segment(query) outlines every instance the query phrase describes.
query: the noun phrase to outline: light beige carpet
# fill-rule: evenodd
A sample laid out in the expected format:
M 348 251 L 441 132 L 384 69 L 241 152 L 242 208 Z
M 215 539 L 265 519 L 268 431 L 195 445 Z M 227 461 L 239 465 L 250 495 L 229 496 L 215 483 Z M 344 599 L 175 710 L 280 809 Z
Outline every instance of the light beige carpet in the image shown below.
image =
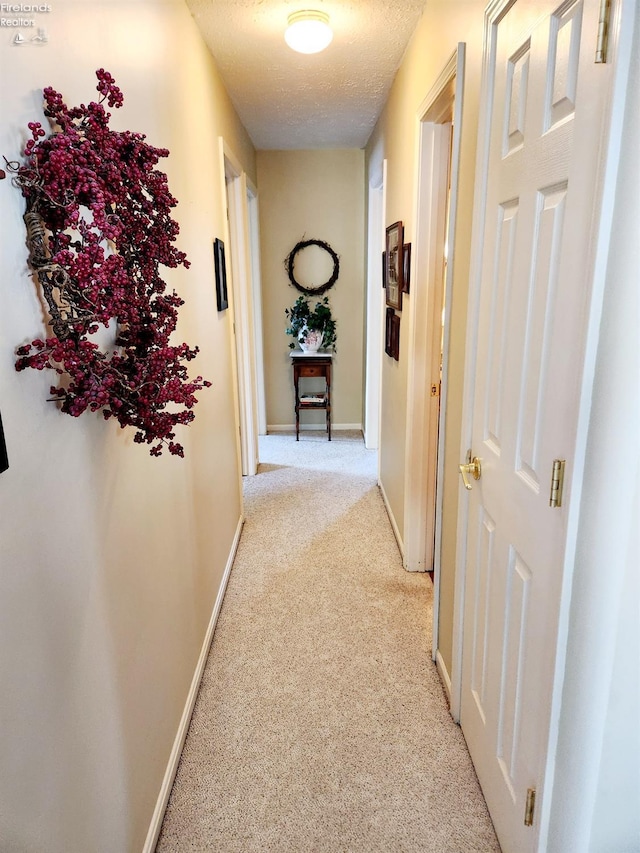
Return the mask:
M 261 440 L 259 475 L 245 479 L 245 525 L 156 853 L 192 851 L 308 853 L 427 853 L 490 853 L 499 849 L 460 729 L 452 722 L 430 653 L 432 588 L 428 575 L 405 573 L 376 482 L 376 457 L 355 433 L 337 433 L 329 444 L 324 433 L 304 432 L 297 444 L 293 435 L 271 435 Z

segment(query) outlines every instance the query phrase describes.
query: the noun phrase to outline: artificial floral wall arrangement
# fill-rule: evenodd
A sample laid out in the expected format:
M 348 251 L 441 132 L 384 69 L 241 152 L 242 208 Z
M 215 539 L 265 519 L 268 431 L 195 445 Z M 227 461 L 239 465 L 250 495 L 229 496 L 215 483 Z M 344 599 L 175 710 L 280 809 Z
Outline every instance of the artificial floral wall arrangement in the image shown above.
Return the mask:
M 155 167 L 170 152 L 145 143 L 145 135 L 129 131 L 118 132 L 109 128 L 110 113 L 103 106 L 121 108 L 124 98 L 113 77 L 103 69 L 97 70 L 99 101 L 69 108 L 51 86 L 44 89 L 45 113 L 52 127 L 48 134 L 38 121 L 29 123 L 31 137 L 25 145 L 24 162 L 4 161 L 25 199 L 29 263 L 36 275 L 48 306 L 52 334 L 17 348 L 16 370 L 49 368 L 60 376 L 50 393 L 63 412 L 76 417 L 87 411 L 101 410 L 105 420 L 114 417 L 122 427 L 135 428 L 134 442 L 151 444 L 150 454 L 159 457 L 165 446 L 173 455 L 184 456 L 183 446 L 174 441 L 176 425 L 188 425 L 194 418 L 195 393 L 211 384 L 200 376 L 190 381 L 185 364 L 196 357 L 199 347 L 169 344 L 183 300 L 174 292 L 167 293 L 160 267 L 190 266 L 185 254 L 173 246 L 180 228 L 169 214 L 177 202 L 168 189 L 167 176 Z M 115 320 L 115 348 L 105 353 L 92 338 L 103 327 L 108 327 Z

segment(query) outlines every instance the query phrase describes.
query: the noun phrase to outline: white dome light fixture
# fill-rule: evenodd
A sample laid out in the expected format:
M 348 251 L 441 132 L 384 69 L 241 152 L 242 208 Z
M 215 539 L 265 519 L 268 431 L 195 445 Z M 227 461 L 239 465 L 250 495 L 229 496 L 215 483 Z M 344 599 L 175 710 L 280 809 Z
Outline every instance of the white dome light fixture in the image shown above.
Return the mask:
M 322 51 L 329 45 L 333 37 L 333 32 L 329 25 L 329 15 L 323 12 L 306 10 L 293 13 L 288 17 L 288 25 L 284 37 L 287 44 L 294 50 L 301 53 L 310 54 Z

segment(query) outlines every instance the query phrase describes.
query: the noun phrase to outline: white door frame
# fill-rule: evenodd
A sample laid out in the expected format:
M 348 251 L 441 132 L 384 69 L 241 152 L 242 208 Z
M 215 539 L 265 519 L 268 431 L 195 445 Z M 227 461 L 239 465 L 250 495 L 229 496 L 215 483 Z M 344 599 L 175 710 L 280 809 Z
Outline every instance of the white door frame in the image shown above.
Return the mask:
M 632 16 L 633 0 L 617 0 L 614 7 L 609 29 L 609 50 L 614 68 L 609 100 L 609 125 L 601 140 L 601 158 L 596 177 L 599 214 L 592 221 L 591 300 L 580 390 L 580 400 L 573 469 L 569 488 L 572 494 L 571 513 L 568 520 L 560 606 L 554 680 L 551 702 L 551 719 L 546 760 L 543 801 L 540 805 L 540 833 L 537 850 L 546 850 L 551 809 L 557 801 L 566 799 L 565 792 L 552 790 L 557 753 L 570 622 L 571 591 L 579 533 L 582 486 L 586 465 L 586 449 L 601 321 L 604 288 L 611 230 L 611 216 L 615 198 L 618 157 L 629 57 L 626 51 L 617 52 L 618 42 L 628 42 L 628 33 L 622 39 L 620 31 L 621 8 L 627 13 L 627 23 Z M 461 498 L 458 507 L 450 713 L 457 722 L 460 718 L 462 679 L 462 667 L 469 503 Z M 486 181 L 475 190 L 465 361 L 465 376 L 473 376 L 475 372 L 484 230 L 481 226 L 487 190 Z M 484 50 L 480 104 L 482 117 L 489 98 L 487 70 L 492 59 L 487 49 L 494 24 L 517 0 L 492 0 L 485 13 Z M 473 413 L 473 388 L 465 382 L 460 447 L 460 461 L 471 444 Z M 489 152 L 490 123 L 480 120 L 475 172 L 486 175 Z M 573 746 L 583 750 L 591 746 L 582 742 Z
M 441 279 L 443 237 L 447 241 L 449 261 L 444 282 L 445 304 L 451 306 L 455 250 L 455 221 L 457 208 L 465 50 L 465 43 L 460 43 L 419 108 L 417 114 L 417 148 L 418 156 L 415 207 L 415 233 L 412 250 L 412 275 L 415 285 L 411 288 L 410 336 L 408 373 L 404 536 L 405 568 L 410 571 L 424 571 L 432 569 L 427 563 L 427 540 L 435 541 L 433 566 L 434 573 L 433 654 L 435 659 L 438 646 L 438 629 L 443 468 L 450 327 L 450 310 L 445 313 L 441 395 L 437 445 L 437 463 L 428 389 L 439 377 L 442 292 L 426 286 L 428 282 Z M 450 109 L 453 101 L 454 112 L 453 144 L 450 149 L 450 131 L 438 123 L 443 107 Z M 444 234 L 447 194 L 450 194 L 448 231 Z M 451 173 L 451 189 L 447 184 Z
M 434 564 L 434 590 L 432 656 L 435 661 L 439 654 L 439 618 L 442 542 L 443 493 L 446 431 L 446 413 L 448 396 L 449 366 L 449 351 L 451 332 L 451 308 L 453 300 L 453 283 L 455 263 L 455 231 L 458 203 L 458 184 L 462 130 L 463 101 L 466 47 L 465 43 L 459 43 L 456 52 L 456 71 L 454 113 L 454 121 L 450 168 L 451 174 L 451 183 L 449 205 L 449 219 L 447 236 L 448 252 L 448 264 L 445 282 L 445 306 L 445 315 L 443 333 L 443 354 L 438 435 L 436 485 Z M 443 664 L 439 671 L 447 672 Z
M 240 162 L 227 145 L 223 137 L 218 137 L 223 180 L 224 202 L 228 215 L 225 237 L 225 241 L 229 249 L 227 253 L 228 272 L 231 282 L 229 303 L 235 343 L 234 352 L 234 368 L 236 377 L 242 475 L 252 475 L 256 473 L 258 463 L 257 392 L 252 283 L 252 267 L 250 229 L 249 225 L 247 177 Z
M 383 291 L 381 285 L 381 260 L 384 247 L 384 227 L 386 160 L 382 164 L 382 175 L 369 184 L 368 211 L 368 262 L 366 318 L 366 363 L 365 386 L 364 437 L 366 449 L 375 449 L 379 448 L 381 384 L 383 345 Z
M 263 333 L 261 279 L 258 195 L 256 187 L 247 178 L 247 192 L 249 227 L 251 274 L 254 330 L 254 345 L 257 405 L 257 426 L 259 435 L 266 435 L 267 431 L 264 368 L 264 356 Z

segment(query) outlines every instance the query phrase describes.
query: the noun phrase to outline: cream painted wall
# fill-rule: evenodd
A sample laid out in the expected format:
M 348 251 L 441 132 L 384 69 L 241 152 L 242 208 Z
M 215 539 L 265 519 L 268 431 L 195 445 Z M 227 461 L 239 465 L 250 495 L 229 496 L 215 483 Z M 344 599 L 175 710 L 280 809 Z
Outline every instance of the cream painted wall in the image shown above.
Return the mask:
M 386 225 L 402 219 L 405 226 L 405 241 L 414 242 L 415 221 L 415 181 L 417 173 L 417 111 L 459 42 L 466 42 L 466 67 L 460 165 L 458 213 L 456 222 L 453 296 L 451 307 L 451 334 L 449 354 L 449 390 L 446 415 L 444 505 L 439 632 L 440 650 L 447 670 L 451 672 L 459 452 L 466 323 L 466 302 L 468 283 L 482 43 L 484 0 L 436 0 L 428 3 L 397 75 L 388 101 L 366 149 L 368 181 L 379 171 L 381 160 L 387 158 Z M 404 297 L 401 324 L 401 350 L 399 363 L 384 356 L 382 380 L 382 417 L 380 451 L 380 479 L 398 530 L 404 530 L 405 468 L 407 410 L 408 329 L 410 325 L 411 295 Z M 411 288 L 430 286 L 428 282 L 415 281 Z
M 261 258 L 263 297 L 263 318 L 267 422 L 269 426 L 290 425 L 295 421 L 289 343 L 293 340 L 285 334 L 286 324 L 285 309 L 291 306 L 300 294 L 289 282 L 283 260 L 301 239 L 320 239 L 329 243 L 340 257 L 340 274 L 337 282 L 327 293 L 337 325 L 337 354 L 334 358 L 332 401 L 332 424 L 361 425 L 363 404 L 363 336 L 365 285 L 364 262 L 364 153 L 357 149 L 304 151 L 258 151 L 257 159 L 260 206 Z M 308 424 L 323 421 L 324 412 L 306 412 L 300 420 Z M 322 249 L 317 252 L 321 264 L 323 256 Z M 328 276 L 304 280 L 326 280 Z
M 152 144 L 170 148 L 171 156 L 160 164 L 179 203 L 174 214 L 182 226 L 178 244 L 190 257 L 192 269 L 167 272 L 167 279 L 185 299 L 177 335 L 202 350 L 192 369 L 213 381 L 213 388 L 201 393 L 195 423 L 180 433 L 187 457 L 154 459 L 113 423 L 87 414 L 74 420 L 46 401 L 52 377 L 34 371 L 14 372 L 14 347 L 43 333 L 43 312 L 27 268 L 22 198 L 8 180 L 0 183 L 1 228 L 0 401 L 11 467 L 0 478 L 0 847 L 4 853 L 140 853 L 146 836 L 208 624 L 241 517 L 241 496 L 228 312 L 217 314 L 213 287 L 212 239 L 223 234 L 224 217 L 217 137 L 223 134 L 255 181 L 255 159 L 251 143 L 237 119 L 213 63 L 182 0 L 56 0 L 50 13 L 37 17 L 50 39 L 45 46 L 12 46 L 8 29 L 0 32 L 0 153 L 17 160 L 29 120 L 42 119 L 41 89 L 48 84 L 60 90 L 70 105 L 96 98 L 94 70 L 102 66 L 111 71 L 125 94 L 124 107 L 113 114 L 113 127 L 145 132 Z

